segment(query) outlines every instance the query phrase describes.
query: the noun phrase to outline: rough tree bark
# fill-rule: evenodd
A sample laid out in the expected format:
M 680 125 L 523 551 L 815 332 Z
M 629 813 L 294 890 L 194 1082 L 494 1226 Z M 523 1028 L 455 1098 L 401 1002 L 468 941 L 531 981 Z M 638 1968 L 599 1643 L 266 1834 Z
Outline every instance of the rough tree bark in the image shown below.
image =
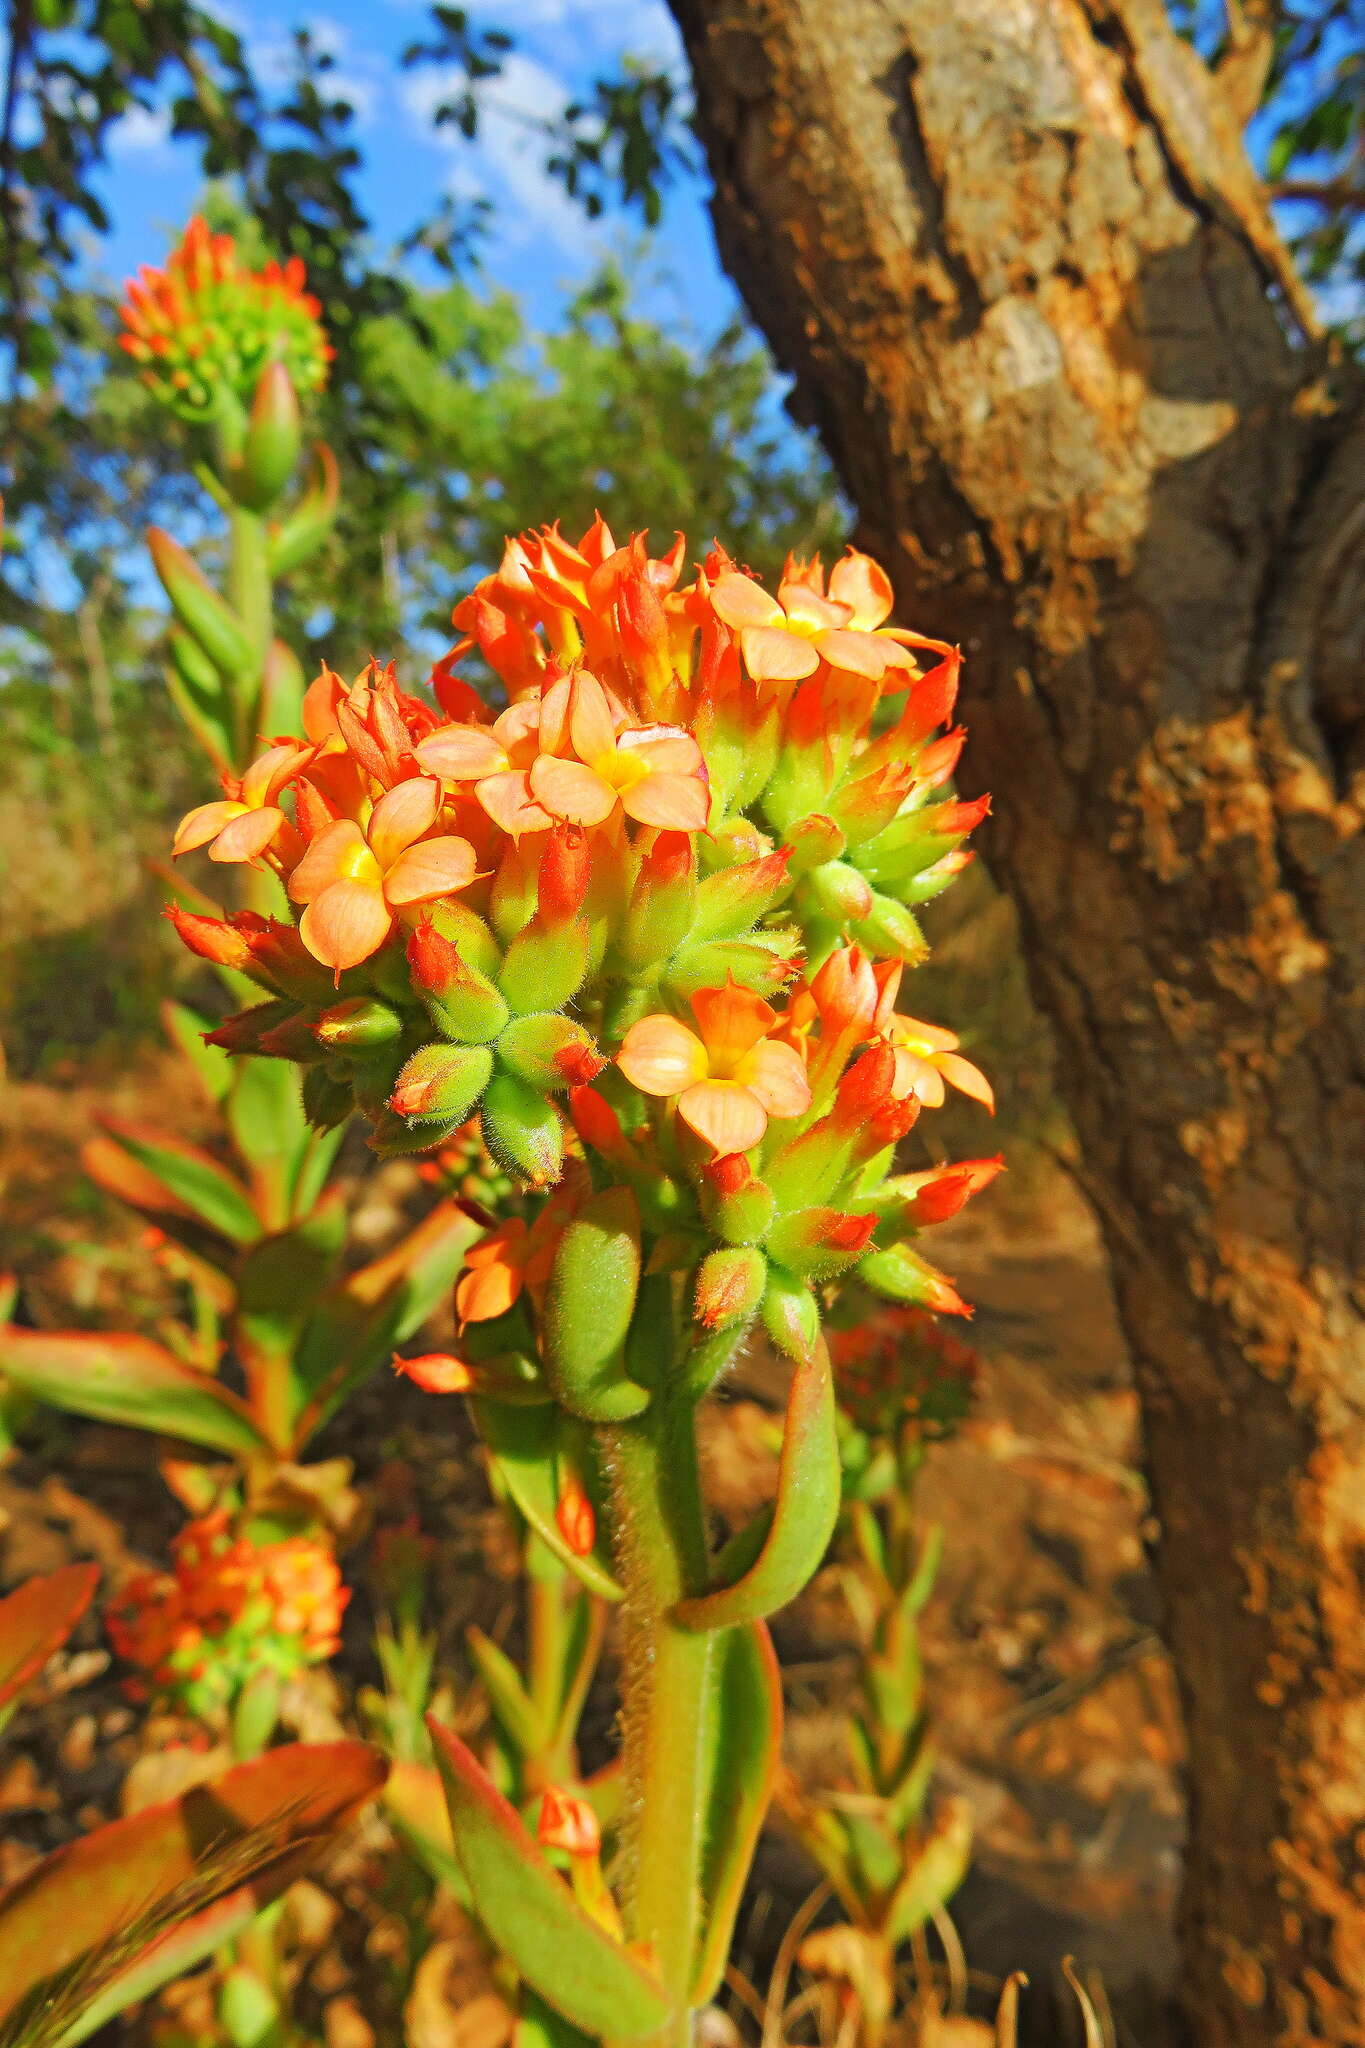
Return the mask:
M 1161 0 L 672 0 L 693 67 L 721 252 L 859 507 L 861 540 L 892 565 L 904 619 L 967 647 L 968 783 L 996 793 L 987 857 L 1017 898 L 1037 992 L 1051 1016 L 1141 1385 L 1168 1632 L 1184 1691 L 1193 1811 L 1183 1910 L 1184 2000 L 1197 2048 L 1365 2042 L 1365 689 L 1365 417 L 1358 382 L 1321 347 L 1242 150 L 1230 97 L 1169 30 Z

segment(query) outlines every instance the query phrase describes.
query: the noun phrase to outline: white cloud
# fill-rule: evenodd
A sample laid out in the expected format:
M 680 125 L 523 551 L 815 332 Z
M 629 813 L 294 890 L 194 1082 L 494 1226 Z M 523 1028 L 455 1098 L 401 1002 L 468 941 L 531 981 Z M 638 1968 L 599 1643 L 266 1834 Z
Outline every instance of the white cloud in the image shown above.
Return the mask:
M 167 147 L 171 138 L 171 125 L 169 109 L 133 106 L 109 130 L 108 147 L 115 155 L 144 155 L 158 152 Z
M 544 65 L 518 52 L 507 58 L 500 76 L 481 88 L 478 136 L 472 145 L 453 128 L 432 125 L 436 108 L 462 90 L 464 76 L 457 70 L 428 70 L 416 74 L 403 85 L 403 100 L 428 140 L 460 157 L 448 182 L 450 191 L 467 198 L 483 191 L 504 208 L 501 224 L 504 239 L 523 244 L 544 237 L 554 242 L 561 252 L 585 264 L 601 248 L 601 233 L 544 168 L 546 141 L 540 125 L 559 116 L 570 95 L 563 82 Z

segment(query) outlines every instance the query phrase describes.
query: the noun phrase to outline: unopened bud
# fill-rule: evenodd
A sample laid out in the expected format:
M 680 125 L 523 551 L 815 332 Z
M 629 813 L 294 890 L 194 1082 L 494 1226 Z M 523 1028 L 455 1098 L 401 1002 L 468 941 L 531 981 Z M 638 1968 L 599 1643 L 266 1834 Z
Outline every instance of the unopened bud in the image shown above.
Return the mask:
M 770 1270 L 761 1308 L 763 1323 L 771 1340 L 777 1348 L 800 1363 L 805 1363 L 812 1354 L 819 1336 L 820 1322 L 819 1307 L 810 1286 L 773 1266 Z
M 537 909 L 541 920 L 549 928 L 570 920 L 583 907 L 591 877 L 591 859 L 588 837 L 581 827 L 566 825 L 547 835 L 537 874 Z
M 698 896 L 695 852 L 690 834 L 662 831 L 642 859 L 618 945 L 623 959 L 637 973 L 669 958 L 691 931 Z
M 826 1280 L 845 1269 L 863 1255 L 879 1220 L 875 1214 L 853 1214 L 817 1204 L 778 1220 L 769 1234 L 768 1245 L 774 1257 L 793 1274 L 806 1279 Z
M 501 1167 L 532 1187 L 544 1187 L 558 1181 L 563 1168 L 563 1125 L 558 1111 L 545 1095 L 510 1073 L 501 1072 L 490 1082 L 481 1105 L 481 1126 L 484 1145 Z
M 314 1034 L 321 1043 L 331 1049 L 372 1048 L 390 1043 L 400 1035 L 403 1021 L 391 1007 L 372 998 L 355 997 L 333 1005 L 318 1016 L 313 1025 Z
M 596 1541 L 596 1516 L 592 1502 L 576 1475 L 570 1475 L 561 1485 L 555 1509 L 556 1525 L 572 1555 L 582 1557 L 591 1554 Z
M 450 1039 L 464 1045 L 482 1045 L 494 1039 L 508 1020 L 508 1006 L 492 983 L 464 959 L 457 945 L 440 933 L 428 918 L 417 923 L 409 938 L 406 955 L 412 983 L 437 1028 Z
M 768 1272 L 767 1259 L 756 1245 L 717 1248 L 703 1262 L 697 1274 L 695 1300 L 696 1319 L 708 1330 L 722 1329 L 740 1321 L 747 1321 L 755 1314 L 762 1299 Z
M 469 1366 L 451 1354 L 434 1353 L 406 1359 L 395 1353 L 392 1362 L 394 1372 L 412 1381 L 425 1392 L 437 1394 L 466 1393 L 473 1387 L 474 1377 Z
M 497 1042 L 498 1061 L 527 1084 L 543 1094 L 589 1083 L 607 1065 L 585 1027 L 555 1011 L 516 1018 L 508 1024 Z
M 574 1857 L 595 1857 L 600 1853 L 601 1843 L 600 1827 L 595 1813 L 587 1801 L 554 1787 L 548 1787 L 543 1795 L 537 1826 L 537 1839 L 542 1847 L 558 1849 Z
M 402 1067 L 387 1106 L 398 1116 L 411 1121 L 439 1120 L 461 1122 L 467 1118 L 488 1085 L 493 1065 L 492 1055 L 486 1047 L 431 1044 L 416 1051 Z
M 254 395 L 240 461 L 231 471 L 230 483 L 234 496 L 243 504 L 258 511 L 267 509 L 278 498 L 297 466 L 302 440 L 301 417 L 297 395 L 288 371 L 281 361 L 269 363 L 259 379 Z
M 702 1206 L 707 1219 L 723 1239 L 734 1245 L 754 1244 L 762 1240 L 771 1224 L 776 1206 L 772 1190 L 754 1174 L 751 1164 L 743 1153 L 717 1157 L 702 1167 Z
M 869 1253 L 858 1266 L 858 1276 L 877 1292 L 894 1301 L 922 1306 L 934 1312 L 971 1317 L 972 1309 L 962 1298 L 949 1278 L 903 1244 Z

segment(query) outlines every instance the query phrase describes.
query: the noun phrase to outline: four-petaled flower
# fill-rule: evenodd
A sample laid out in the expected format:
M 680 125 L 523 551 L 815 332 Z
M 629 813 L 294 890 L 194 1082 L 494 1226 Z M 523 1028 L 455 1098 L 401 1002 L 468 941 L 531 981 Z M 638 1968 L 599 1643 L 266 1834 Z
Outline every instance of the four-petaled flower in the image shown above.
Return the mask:
M 940 1107 L 945 1100 L 947 1083 L 994 1113 L 993 1089 L 983 1073 L 958 1052 L 960 1038 L 949 1030 L 896 1013 L 886 1020 L 883 1032 L 895 1051 L 896 1071 L 892 1090 L 899 1101 L 912 1094 L 926 1107 Z
M 723 989 L 701 989 L 691 999 L 700 1035 L 672 1016 L 657 1013 L 640 1020 L 628 1030 L 617 1063 L 630 1082 L 649 1096 L 678 1097 L 678 1112 L 684 1122 L 711 1145 L 717 1155 L 747 1151 L 762 1139 L 769 1119 L 801 1116 L 811 1105 L 811 1093 L 800 1051 L 771 1035 L 781 1024 L 777 1013 L 765 1000 L 729 980 Z
M 240 862 L 258 859 L 268 848 L 277 847 L 287 860 L 302 845 L 292 823 L 276 801 L 288 784 L 313 757 L 313 747 L 286 742 L 275 745 L 253 762 L 241 778 L 225 778 L 226 798 L 196 807 L 180 822 L 173 844 L 173 857 L 206 847 L 209 858 L 219 862 Z
M 893 596 L 887 575 L 869 557 L 852 551 L 832 569 L 826 595 L 819 565 L 789 563 L 776 600 L 749 576 L 731 569 L 719 576 L 710 593 L 714 612 L 739 635 L 745 666 L 756 680 L 795 681 L 814 675 L 822 658 L 832 667 L 881 682 L 889 667 L 908 672 L 898 679 L 903 684 L 917 671 L 914 658 L 901 641 L 916 637 L 882 625 L 892 610 Z
M 298 929 L 309 952 L 338 974 L 375 954 L 390 935 L 396 913 L 466 887 L 475 877 L 478 862 L 467 840 L 453 835 L 426 836 L 441 814 L 442 794 L 439 782 L 425 777 L 401 782 L 378 799 L 365 828 L 349 818 L 336 819 L 318 832 L 288 879 L 290 899 L 305 906 Z

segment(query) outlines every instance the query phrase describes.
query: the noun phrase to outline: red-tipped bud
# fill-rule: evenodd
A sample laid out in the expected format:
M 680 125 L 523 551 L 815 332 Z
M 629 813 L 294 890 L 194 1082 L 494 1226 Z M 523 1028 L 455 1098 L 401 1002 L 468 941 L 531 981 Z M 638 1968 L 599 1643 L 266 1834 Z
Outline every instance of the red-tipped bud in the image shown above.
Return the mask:
M 596 1516 L 592 1502 L 577 1475 L 570 1475 L 561 1484 L 555 1511 L 556 1526 L 565 1543 L 573 1555 L 582 1557 L 591 1554 L 596 1541 Z
M 289 371 L 281 361 L 273 361 L 261 374 L 253 399 L 241 462 L 233 471 L 230 481 L 234 494 L 244 504 L 261 511 L 272 505 L 292 476 L 301 451 L 302 427 L 299 402 Z
M 1004 1168 L 1003 1156 L 998 1155 L 988 1158 L 958 1162 L 903 1177 L 894 1184 L 907 1197 L 905 1219 L 916 1226 L 932 1225 L 947 1220 L 960 1211 L 968 1200 L 989 1185 Z
M 870 961 L 857 945 L 839 947 L 830 954 L 813 978 L 810 985 L 820 1019 L 822 1035 L 858 1034 L 848 1040 L 852 1044 L 869 1035 L 874 1027 L 879 997 L 878 983 Z
M 721 1247 L 708 1255 L 698 1270 L 695 1295 L 695 1317 L 705 1329 L 716 1330 L 753 1317 L 762 1301 L 768 1275 L 767 1258 L 757 1246 Z
M 925 749 L 916 766 L 916 779 L 932 788 L 951 777 L 955 770 L 964 747 L 967 735 L 965 727 L 958 727 Z
M 570 920 L 582 907 L 587 895 L 591 874 L 591 856 L 588 836 L 581 827 L 566 825 L 547 835 L 537 876 L 537 906 L 541 920 L 549 927 Z
M 395 1372 L 411 1380 L 425 1392 L 437 1394 L 466 1393 L 473 1387 L 474 1379 L 470 1367 L 452 1354 L 434 1353 L 407 1359 L 395 1354 L 391 1363 Z
M 790 874 L 794 880 L 830 860 L 839 858 L 845 849 L 845 835 L 837 824 L 826 815 L 818 814 L 804 818 L 787 833 L 786 844 L 790 859 Z
M 928 809 L 922 814 L 921 823 L 925 831 L 941 837 L 962 837 L 973 831 L 991 811 L 991 799 L 988 793 L 977 799 L 968 801 L 951 801 Z
M 466 1045 L 483 1045 L 496 1037 L 508 1020 L 508 1005 L 490 981 L 466 962 L 456 945 L 443 935 L 428 918 L 417 923 L 409 937 L 406 954 L 413 985 L 437 1028 L 448 1038 Z
M 403 1021 L 395 1010 L 374 998 L 354 997 L 332 1005 L 317 1017 L 313 1025 L 314 1034 L 319 1042 L 330 1049 L 373 1049 L 390 1043 L 400 1035 Z
M 661 830 L 642 859 L 618 945 L 624 960 L 635 970 L 646 970 L 671 957 L 691 931 L 698 902 L 695 852 L 691 834 Z
M 922 1259 L 905 1244 L 869 1252 L 858 1266 L 858 1276 L 877 1292 L 895 1301 L 926 1308 L 934 1312 L 971 1317 L 972 1309 L 961 1297 L 948 1277 Z
M 778 1220 L 769 1234 L 768 1245 L 773 1256 L 787 1271 L 804 1279 L 827 1280 L 861 1257 L 871 1240 L 877 1221 L 876 1215 L 850 1213 L 817 1204 Z
M 839 1082 L 832 1116 L 836 1127 L 855 1131 L 891 1101 L 896 1072 L 895 1054 L 890 1044 L 882 1043 L 868 1049 L 853 1062 Z
M 742 1153 L 719 1156 L 702 1167 L 703 1208 L 708 1220 L 724 1240 L 733 1245 L 753 1244 L 761 1241 L 772 1221 L 776 1206 L 774 1194 L 766 1182 L 756 1177 L 747 1158 Z
M 228 1017 L 213 1030 L 202 1034 L 204 1042 L 235 1054 L 257 1054 L 263 1052 L 263 1039 L 273 1030 L 291 1020 L 289 1005 L 279 1002 L 270 1002 L 258 1005 Z M 312 1049 L 315 1054 L 317 1049 L 314 1041 Z
M 296 1063 L 305 1064 L 319 1057 L 319 1047 L 311 1021 L 301 1013 L 260 1031 L 257 1050 L 264 1055 L 283 1059 Z
M 245 933 L 227 920 L 193 914 L 172 904 L 163 913 L 173 925 L 179 937 L 191 952 L 217 965 L 226 966 L 247 974 L 253 974 L 253 957 Z
M 591 1082 L 608 1064 L 598 1051 L 589 1033 L 582 1025 L 555 1011 L 517 1018 L 507 1024 L 498 1041 L 499 1063 L 542 1094 Z
M 482 1045 L 431 1044 L 416 1051 L 402 1067 L 387 1104 L 394 1114 L 407 1120 L 464 1122 L 487 1086 L 493 1068 L 492 1054 Z
M 587 1801 L 555 1787 L 549 1787 L 544 1792 L 537 1824 L 537 1839 L 542 1847 L 558 1849 L 574 1857 L 595 1857 L 600 1853 L 601 1843 L 600 1829 L 595 1812 Z

